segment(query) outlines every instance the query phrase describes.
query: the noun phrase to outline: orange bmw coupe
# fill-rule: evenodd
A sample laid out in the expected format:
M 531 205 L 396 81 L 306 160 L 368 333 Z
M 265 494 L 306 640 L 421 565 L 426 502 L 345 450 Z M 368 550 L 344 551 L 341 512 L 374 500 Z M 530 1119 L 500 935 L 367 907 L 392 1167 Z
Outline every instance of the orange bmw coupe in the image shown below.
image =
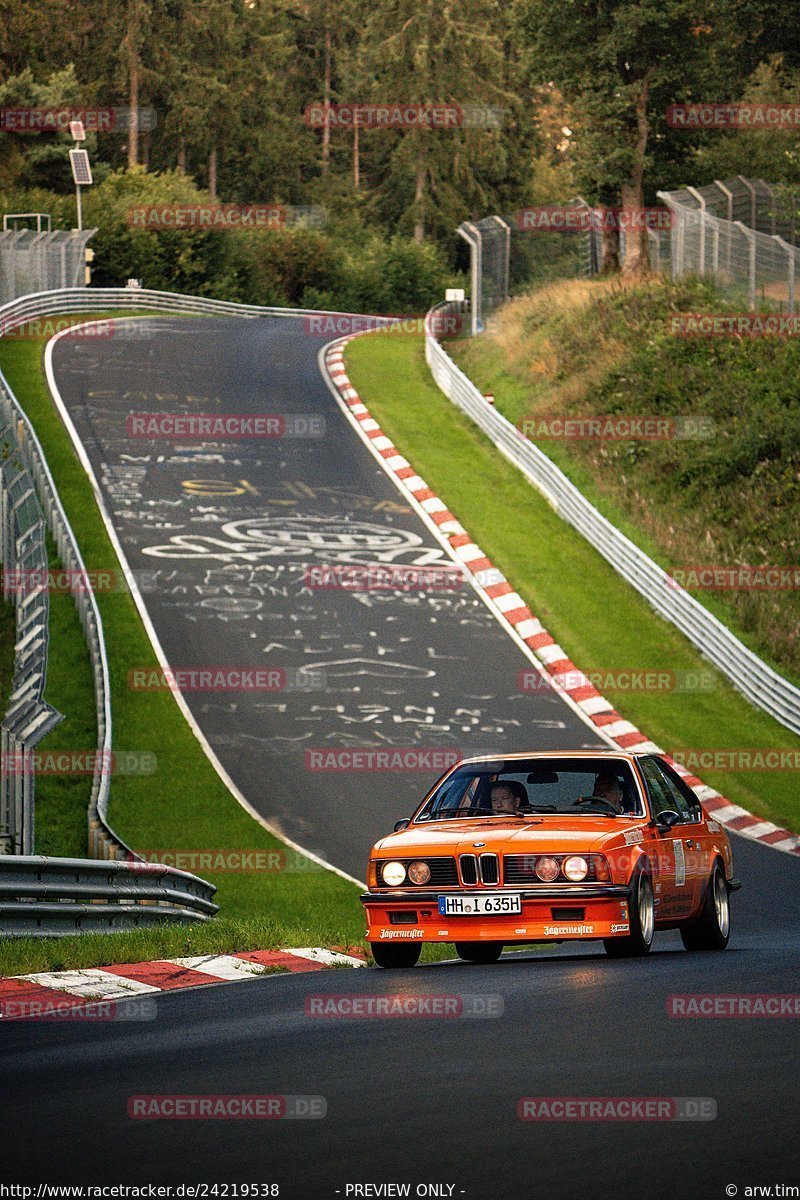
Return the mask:
M 378 967 L 412 967 L 418 962 L 423 942 L 453 943 L 460 958 L 475 963 L 495 963 L 505 946 L 536 942 L 601 940 L 611 958 L 648 954 L 656 931 L 677 928 L 688 950 L 725 949 L 730 935 L 730 893 L 737 889 L 729 840 L 720 824 L 707 816 L 694 793 L 664 758 L 656 754 L 583 752 L 541 752 L 462 760 L 440 779 L 411 818 L 397 822 L 394 832 L 375 843 L 368 865 L 368 892 L 362 896 L 367 922 L 367 939 Z

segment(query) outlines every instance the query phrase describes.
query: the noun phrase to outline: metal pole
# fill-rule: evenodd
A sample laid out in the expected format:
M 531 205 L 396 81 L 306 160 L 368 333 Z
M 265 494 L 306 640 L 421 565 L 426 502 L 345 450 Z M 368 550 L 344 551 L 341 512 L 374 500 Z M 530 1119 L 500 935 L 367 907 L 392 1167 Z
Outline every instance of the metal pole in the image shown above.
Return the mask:
M 721 181 L 715 179 L 715 185 L 727 196 L 727 220 L 732 226 L 733 222 L 733 192 Z M 729 227 L 726 231 L 726 272 L 730 277 L 731 265 L 732 241 L 732 229 Z
M 749 268 L 748 291 L 748 302 L 750 310 L 754 312 L 756 305 L 756 246 L 755 233 L 741 222 L 734 223 L 740 230 L 748 242 L 749 246 Z
M 77 208 L 77 213 L 78 231 L 82 231 L 82 213 L 81 190 L 80 184 L 76 184 Z
M 471 290 L 470 301 L 471 335 L 476 336 L 478 329 L 478 317 L 479 267 L 478 263 L 479 253 L 479 245 L 474 225 L 468 222 L 463 222 L 458 228 L 458 234 L 470 245 L 470 262 Z
M 787 253 L 788 259 L 788 313 L 793 316 L 795 305 L 795 260 L 796 252 L 795 248 L 785 241 L 782 237 L 775 235 L 774 241 Z
M 756 203 L 755 190 L 749 180 L 739 174 L 737 177 L 747 190 L 751 198 L 751 213 L 750 228 L 755 229 L 756 225 Z
M 706 231 L 705 227 L 706 199 L 696 188 L 688 187 L 688 192 L 698 200 L 700 207 L 700 244 L 699 248 L 700 268 L 698 274 L 702 277 L 705 273 L 705 244 L 706 240 L 705 235 Z
M 511 229 L 508 223 L 495 214 L 493 218 L 501 227 L 504 231 L 504 273 L 501 291 L 504 301 L 508 302 L 510 294 L 510 257 Z

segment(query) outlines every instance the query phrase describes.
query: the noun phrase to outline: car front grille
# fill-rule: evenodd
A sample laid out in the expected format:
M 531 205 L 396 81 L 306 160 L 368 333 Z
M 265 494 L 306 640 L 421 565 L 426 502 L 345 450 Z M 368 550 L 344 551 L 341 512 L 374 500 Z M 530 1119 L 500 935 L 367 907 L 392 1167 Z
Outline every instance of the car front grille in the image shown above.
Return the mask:
M 460 855 L 459 862 L 462 883 L 466 886 L 474 886 L 480 883 L 486 886 L 496 886 L 499 881 L 499 865 L 498 856 L 493 853 L 484 853 L 479 856 L 470 853 Z
M 499 863 L 497 855 L 492 853 L 485 853 L 480 856 L 480 872 L 483 884 L 491 886 L 496 885 L 499 881 Z

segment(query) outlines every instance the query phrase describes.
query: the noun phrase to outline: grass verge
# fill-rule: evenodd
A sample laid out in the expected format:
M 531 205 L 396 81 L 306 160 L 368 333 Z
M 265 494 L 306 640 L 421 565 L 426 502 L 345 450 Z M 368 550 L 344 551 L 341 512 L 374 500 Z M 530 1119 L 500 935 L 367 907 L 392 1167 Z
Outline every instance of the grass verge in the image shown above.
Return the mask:
M 133 846 L 164 850 L 225 849 L 280 852 L 284 845 L 253 820 L 240 806 L 217 775 L 169 692 L 131 692 L 126 683 L 129 668 L 158 665 L 131 595 L 121 591 L 97 593 L 109 656 L 115 751 L 148 751 L 155 755 L 156 769 L 152 775 L 117 775 L 112 782 L 109 819 L 120 836 Z M 171 927 L 116 934 L 56 939 L 0 939 L 0 976 L 16 972 L 96 965 L 202 951 L 317 945 L 363 945 L 364 924 L 356 886 L 304 859 L 307 869 L 202 874 L 217 885 L 222 918 L 200 928 Z M 32 421 L 45 452 L 58 491 L 89 571 L 120 571 L 89 482 L 49 394 L 42 367 L 44 339 L 0 339 L 0 368 Z M 53 597 L 53 646 L 46 698 L 69 717 L 51 736 L 61 748 L 95 750 L 94 702 L 84 641 L 69 596 Z M 42 781 L 42 804 L 37 813 L 37 849 L 78 845 L 78 827 L 85 828 L 88 787 L 86 778 L 61 781 L 58 791 Z M 85 855 L 85 837 L 80 839 L 80 853 Z
M 536 442 L 606 517 L 669 572 L 697 565 L 754 568 L 777 565 L 797 570 L 800 548 L 800 346 L 793 337 L 680 337 L 671 332 L 670 319 L 675 313 L 735 311 L 709 285 L 693 280 L 670 281 L 659 278 L 636 285 L 604 280 L 563 280 L 516 300 L 502 310 L 486 336 L 451 343 L 449 352 L 482 391 L 493 391 L 498 409 L 515 425 L 527 418 L 626 416 L 702 419 L 706 436 L 674 436 L 651 441 L 546 438 Z M 800 591 L 746 588 L 695 592 L 696 597 L 747 645 L 795 683 L 800 684 Z
M 752 706 L 669 624 L 658 616 L 575 531 L 570 528 L 477 429 L 435 386 L 425 362 L 422 338 L 409 335 L 375 336 L 355 340 L 347 348 L 347 369 L 353 384 L 382 428 L 459 519 L 581 669 L 602 676 L 632 670 L 702 673 L 708 691 L 628 690 L 600 687 L 619 711 L 668 751 L 723 749 L 800 749 L 800 740 Z M 800 800 L 793 771 L 699 770 L 702 779 L 745 808 L 793 830 L 800 828 Z

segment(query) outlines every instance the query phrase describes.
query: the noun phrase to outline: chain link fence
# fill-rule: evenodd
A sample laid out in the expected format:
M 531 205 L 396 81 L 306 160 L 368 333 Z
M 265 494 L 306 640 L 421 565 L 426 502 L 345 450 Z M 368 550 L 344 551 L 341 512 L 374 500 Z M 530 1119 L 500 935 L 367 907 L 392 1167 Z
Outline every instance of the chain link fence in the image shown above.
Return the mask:
M 47 665 L 49 618 L 49 598 L 46 583 L 48 561 L 43 514 L 35 492 L 34 481 L 16 442 L 16 413 L 0 387 L 0 554 L 3 570 L 3 599 L 15 608 L 14 668 L 8 707 L 0 725 L 0 744 L 2 764 L 0 771 L 0 854 L 33 854 L 34 839 L 35 782 L 31 755 L 42 738 L 61 720 L 61 715 L 43 700 Z
M 551 279 L 592 275 L 597 272 L 600 259 L 600 237 L 593 223 L 593 210 L 580 196 L 563 206 L 515 211 L 504 216 L 493 215 L 475 222 L 463 222 L 457 231 L 470 247 L 471 331 L 473 335 L 483 329 L 486 321 L 496 309 L 510 298 Z M 538 213 L 548 219 L 538 224 L 535 219 Z
M 796 244 L 798 200 L 762 180 L 737 177 L 702 187 L 659 192 L 658 197 L 669 207 L 674 222 L 670 239 L 669 269 L 675 279 L 692 274 L 711 280 L 723 296 L 752 310 L 758 307 L 793 314 L 795 310 L 798 248 Z
M 96 230 L 39 232 L 29 229 L 19 229 L 0 232 L 0 304 L 37 292 L 70 288 L 83 287 L 85 283 L 86 247 Z
M 657 193 L 663 208 L 645 209 L 637 216 L 646 226 L 650 268 L 677 278 L 692 274 L 711 280 L 723 296 L 754 311 L 758 307 L 795 313 L 798 250 L 798 199 L 763 181 L 739 176 L 700 188 L 690 187 Z M 625 258 L 629 213 L 600 207 L 595 209 L 579 196 L 563 205 L 541 206 L 461 224 L 458 231 L 470 247 L 470 333 L 481 331 L 491 314 L 511 297 L 554 279 L 595 276 L 603 267 L 603 226 L 609 219 L 617 223 L 620 262 Z

